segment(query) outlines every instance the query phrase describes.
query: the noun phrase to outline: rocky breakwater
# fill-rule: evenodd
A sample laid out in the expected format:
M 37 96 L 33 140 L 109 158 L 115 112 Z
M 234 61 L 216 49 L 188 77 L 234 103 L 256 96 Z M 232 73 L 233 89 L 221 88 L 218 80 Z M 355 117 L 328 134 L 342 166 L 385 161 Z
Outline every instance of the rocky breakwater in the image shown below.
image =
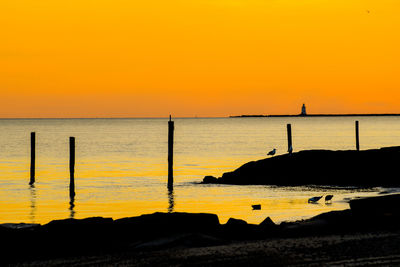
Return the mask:
M 231 172 L 227 172 L 218 178 L 211 176 L 204 177 L 203 183 L 233 184 L 242 185 L 278 185 L 285 186 L 308 185 L 328 185 L 369 187 L 376 186 L 400 186 L 400 179 L 397 178 L 398 174 L 398 165 L 400 161 L 400 147 L 387 147 L 379 149 L 363 150 L 362 151 L 350 150 L 335 151 L 329 150 L 306 150 L 290 154 L 285 154 L 246 163 L 237 169 Z
M 157 213 L 114 220 L 110 218 L 94 217 L 93 218 L 56 220 L 44 225 L 32 224 L 0 224 L 0 250 L 3 254 L 0 258 L 0 265 L 30 262 L 40 267 L 40 261 L 64 258 L 79 258 L 80 265 L 86 261 L 90 262 L 90 258 L 105 255 L 111 259 L 117 252 L 118 256 L 129 254 L 129 258 L 141 257 L 142 253 L 147 252 L 184 248 L 207 247 L 234 244 L 244 240 L 269 240 L 295 237 L 312 236 L 318 236 L 367 233 L 376 233 L 379 237 L 383 231 L 390 234 L 393 238 L 384 243 L 397 251 L 400 227 L 400 194 L 370 198 L 356 199 L 349 202 L 352 209 L 325 213 L 309 219 L 295 222 L 284 222 L 277 225 L 268 217 L 259 224 L 249 224 L 245 221 L 238 219 L 230 218 L 226 224 L 220 224 L 217 215 L 213 214 L 179 213 Z M 149 254 L 152 261 L 158 254 Z M 95 261 L 88 265 L 97 265 Z M 287 248 L 281 246 L 279 250 Z M 165 267 L 169 263 L 164 261 Z

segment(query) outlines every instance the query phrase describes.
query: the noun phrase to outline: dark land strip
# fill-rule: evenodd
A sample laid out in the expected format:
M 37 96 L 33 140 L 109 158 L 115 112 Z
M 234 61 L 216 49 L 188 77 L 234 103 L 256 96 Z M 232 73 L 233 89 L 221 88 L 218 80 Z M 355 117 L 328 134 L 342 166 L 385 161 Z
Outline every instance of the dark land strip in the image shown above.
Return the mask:
M 263 117 L 301 117 L 305 118 L 310 117 L 374 117 L 395 116 L 400 116 L 400 114 L 386 113 L 388 114 L 311 114 L 303 115 L 299 114 L 295 115 L 296 114 L 289 115 L 291 114 L 285 115 L 256 115 L 258 114 L 252 115 L 246 115 L 228 116 L 231 118 L 242 118 Z

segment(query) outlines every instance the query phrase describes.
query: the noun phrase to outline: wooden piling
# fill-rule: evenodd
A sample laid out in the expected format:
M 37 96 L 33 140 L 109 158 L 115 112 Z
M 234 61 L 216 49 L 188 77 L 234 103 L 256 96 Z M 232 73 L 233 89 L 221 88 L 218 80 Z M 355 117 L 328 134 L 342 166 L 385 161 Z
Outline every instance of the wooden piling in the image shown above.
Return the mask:
M 70 188 L 69 186 L 70 192 L 70 198 L 73 198 L 75 195 L 75 185 L 74 181 L 75 163 L 75 137 L 71 137 L 69 138 L 70 152 L 70 159 L 69 163 L 70 175 Z
M 287 124 L 287 130 L 288 146 L 288 153 L 291 154 L 292 154 L 293 149 L 292 144 L 292 137 L 291 124 Z
M 168 123 L 168 188 L 171 189 L 173 188 L 173 152 L 174 134 L 174 121 L 172 121 L 171 116 L 171 114 Z
M 28 184 L 33 185 L 35 182 L 35 142 L 36 138 L 35 132 L 31 132 L 31 157 L 30 174 L 30 183 Z
M 356 150 L 358 151 L 360 150 L 359 137 L 359 121 L 355 121 L 355 127 L 356 143 Z

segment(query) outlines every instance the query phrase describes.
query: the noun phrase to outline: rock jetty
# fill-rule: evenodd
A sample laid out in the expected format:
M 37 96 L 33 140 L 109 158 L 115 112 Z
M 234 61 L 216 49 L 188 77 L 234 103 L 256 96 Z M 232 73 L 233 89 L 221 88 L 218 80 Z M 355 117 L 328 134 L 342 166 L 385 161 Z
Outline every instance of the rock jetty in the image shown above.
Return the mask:
M 362 151 L 350 150 L 335 151 L 329 150 L 306 150 L 289 154 L 280 155 L 246 163 L 237 169 L 231 172 L 227 172 L 218 178 L 211 176 L 205 176 L 202 183 L 234 184 L 239 185 L 275 185 L 286 186 L 309 185 L 328 185 L 369 187 L 380 186 L 391 186 L 396 187 L 400 186 L 400 179 L 397 178 L 398 174 L 398 162 L 400 162 L 400 146 L 377 149 L 363 150 Z

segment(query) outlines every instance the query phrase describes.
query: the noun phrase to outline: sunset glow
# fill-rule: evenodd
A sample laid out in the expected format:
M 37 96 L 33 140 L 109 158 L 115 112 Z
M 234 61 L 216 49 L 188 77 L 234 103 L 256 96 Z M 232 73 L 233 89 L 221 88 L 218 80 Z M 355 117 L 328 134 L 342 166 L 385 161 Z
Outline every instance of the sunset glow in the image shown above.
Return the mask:
M 306 103 L 308 113 L 400 113 L 400 4 L 398 0 L 173 0 L 130 1 L 126 0 L 76 1 L 30 0 L 3 0 L 0 4 L 0 117 L 165 117 L 169 114 L 186 117 L 199 116 L 224 116 L 244 114 L 298 114 L 302 103 Z

